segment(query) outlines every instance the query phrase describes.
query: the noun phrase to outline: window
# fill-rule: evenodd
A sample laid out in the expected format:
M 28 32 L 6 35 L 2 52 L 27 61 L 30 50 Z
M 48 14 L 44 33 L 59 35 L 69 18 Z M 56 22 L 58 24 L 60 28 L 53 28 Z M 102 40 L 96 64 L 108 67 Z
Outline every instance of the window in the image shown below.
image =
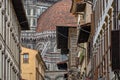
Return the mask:
M 36 15 L 36 9 L 33 9 L 33 15 Z
M 29 54 L 28 53 L 24 53 L 23 56 L 23 63 L 29 63 Z
M 37 16 L 38 18 L 41 14 L 41 9 L 37 9 Z
M 33 19 L 33 26 L 36 26 L 36 19 Z
M 28 22 L 31 27 L 31 18 L 28 18 Z
M 27 14 L 30 15 L 31 13 L 31 9 L 28 8 L 27 10 Z

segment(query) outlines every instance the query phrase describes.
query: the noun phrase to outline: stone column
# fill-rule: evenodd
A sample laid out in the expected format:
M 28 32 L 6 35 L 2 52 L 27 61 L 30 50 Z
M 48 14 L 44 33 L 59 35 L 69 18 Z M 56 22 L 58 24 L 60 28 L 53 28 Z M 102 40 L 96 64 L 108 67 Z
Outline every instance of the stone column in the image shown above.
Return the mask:
M 2 24 L 2 1 L 0 0 L 0 34 L 2 34 L 2 27 L 3 29 Z

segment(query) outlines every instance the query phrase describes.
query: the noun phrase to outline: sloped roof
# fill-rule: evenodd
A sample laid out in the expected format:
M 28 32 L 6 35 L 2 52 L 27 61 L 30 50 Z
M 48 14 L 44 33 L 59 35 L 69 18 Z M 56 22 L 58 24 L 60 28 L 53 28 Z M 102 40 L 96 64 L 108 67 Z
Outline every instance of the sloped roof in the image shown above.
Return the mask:
M 70 10 L 72 3 L 72 1 L 70 0 L 63 0 L 59 1 L 46 10 L 39 18 L 38 21 L 38 23 L 36 31 L 38 32 L 42 32 L 48 30 L 46 31 L 52 30 L 56 30 L 56 26 L 77 26 L 77 20 L 74 15 L 73 16 L 71 12 L 70 14 Z

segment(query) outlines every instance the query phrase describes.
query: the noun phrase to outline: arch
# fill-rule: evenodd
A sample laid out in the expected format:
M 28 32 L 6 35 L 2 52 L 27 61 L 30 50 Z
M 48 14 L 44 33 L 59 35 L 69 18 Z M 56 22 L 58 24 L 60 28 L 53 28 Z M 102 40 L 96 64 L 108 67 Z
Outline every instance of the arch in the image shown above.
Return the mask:
M 44 49 L 44 43 L 42 42 L 38 42 L 35 47 L 36 47 L 37 50 L 39 50 L 39 48 L 43 47 Z

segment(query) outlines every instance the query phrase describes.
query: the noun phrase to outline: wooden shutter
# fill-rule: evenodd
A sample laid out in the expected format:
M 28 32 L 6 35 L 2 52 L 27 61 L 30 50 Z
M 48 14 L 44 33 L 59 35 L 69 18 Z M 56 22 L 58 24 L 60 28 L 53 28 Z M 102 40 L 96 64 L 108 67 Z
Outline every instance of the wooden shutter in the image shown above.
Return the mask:
M 112 65 L 112 69 L 113 71 L 120 70 L 120 30 L 115 30 L 117 31 L 112 31 L 111 34 L 111 53 Z

